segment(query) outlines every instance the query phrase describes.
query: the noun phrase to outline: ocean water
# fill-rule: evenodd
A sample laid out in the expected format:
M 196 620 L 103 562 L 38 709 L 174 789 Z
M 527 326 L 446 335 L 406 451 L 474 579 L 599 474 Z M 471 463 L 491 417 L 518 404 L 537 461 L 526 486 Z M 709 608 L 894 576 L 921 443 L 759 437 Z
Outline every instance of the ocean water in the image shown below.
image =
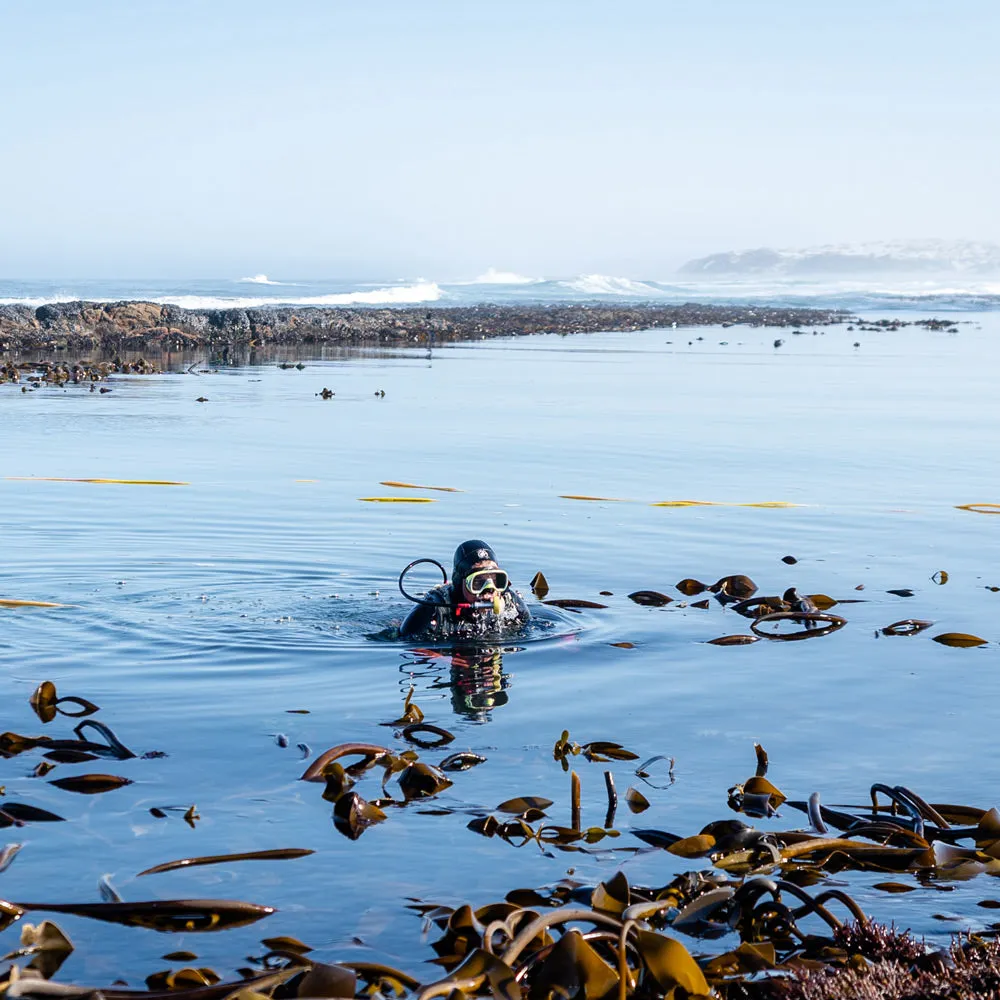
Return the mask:
M 534 277 L 492 268 L 473 278 L 441 277 L 377 278 L 361 281 L 275 279 L 262 274 L 223 279 L 120 281 L 75 279 L 36 281 L 0 280 L 0 304 L 42 304 L 77 300 L 112 301 L 140 299 L 198 309 L 246 308 L 281 305 L 322 306 L 457 306 L 490 303 L 505 304 L 602 303 L 765 302 L 769 304 L 862 310 L 982 311 L 1000 308 L 1000 281 L 959 275 L 936 278 L 827 278 L 747 277 L 733 280 L 642 278 L 597 274 L 556 277 Z
M 608 877 L 621 868 L 632 881 L 657 885 L 705 864 L 642 848 L 632 829 L 656 828 L 687 836 L 730 813 L 725 790 L 753 773 L 755 740 L 770 753 L 770 779 L 791 798 L 863 804 L 874 781 L 908 785 L 929 801 L 998 805 L 995 739 L 999 693 L 997 518 L 960 505 L 1000 503 L 994 451 L 1000 400 L 995 390 L 1000 324 L 996 313 L 963 311 L 952 333 L 911 327 L 874 334 L 839 326 L 793 335 L 743 327 L 507 339 L 434 348 L 286 356 L 305 367 L 213 367 L 210 359 L 185 359 L 172 374 L 113 377 L 109 392 L 0 385 L 0 518 L 5 543 L 0 598 L 55 602 L 62 608 L 0 608 L 0 695 L 4 731 L 69 739 L 76 720 L 61 716 L 43 726 L 28 705 L 33 689 L 48 678 L 61 694 L 87 698 L 136 759 L 66 764 L 39 778 L 40 749 L 0 760 L 3 799 L 50 809 L 68 821 L 4 829 L 2 841 L 24 845 L 0 881 L 2 899 L 94 903 L 105 874 L 125 899 L 229 898 L 276 906 L 279 912 L 248 928 L 178 935 L 56 916 L 76 946 L 57 978 L 100 986 L 121 977 L 135 986 L 181 948 L 226 977 L 264 950 L 260 939 L 288 933 L 312 945 L 319 960 L 384 960 L 429 981 L 439 974 L 410 901 L 482 905 L 515 888 Z M 428 720 L 455 734 L 447 749 L 419 751 L 428 762 L 467 748 L 487 759 L 430 802 L 388 810 L 388 819 L 351 842 L 336 830 L 321 786 L 297 780 L 309 759 L 346 740 L 408 746 L 393 726 L 409 688 Z M 449 564 L 455 544 L 471 536 L 489 540 L 536 616 L 528 629 L 480 651 L 387 640 L 382 633 L 409 610 L 395 583 L 405 563 L 425 555 Z M 568 824 L 570 784 L 551 749 L 564 728 L 576 741 L 617 740 L 641 757 L 673 757 L 674 772 L 644 784 L 630 763 L 572 762 L 582 779 L 584 823 L 601 825 L 606 807 L 603 770 L 644 791 L 652 807 L 639 817 L 619 806 L 616 841 L 572 854 L 480 838 L 466 824 L 516 794 L 552 798 L 551 822 Z M 791 587 L 840 599 L 846 627 L 820 639 L 726 647 L 707 644 L 750 624 L 714 600 L 701 610 L 674 588 L 685 577 L 710 583 L 729 573 L 747 573 L 766 595 Z M 921 886 L 914 877 L 842 872 L 832 878 L 874 916 L 936 939 L 990 922 L 979 901 L 1000 895 L 990 876 Z M 174 858 L 280 848 L 314 849 L 304 859 L 224 864 L 138 877 L 139 871 Z M 49 782 L 81 772 L 118 773 L 134 783 L 103 794 L 77 795 Z M 578 613 L 538 603 L 527 584 L 542 570 L 555 597 L 605 603 Z M 879 629 L 904 617 L 934 620 L 934 628 L 913 638 L 883 637 Z M 974 632 L 988 645 L 954 649 L 931 641 L 942 632 Z M 674 597 L 665 608 L 637 606 L 626 595 L 646 588 Z M 757 826 L 785 830 L 805 821 L 788 807 Z M 874 887 L 892 877 L 918 890 L 893 896 Z M 371 774 L 356 785 L 367 799 L 382 793 Z M 0 933 L 0 947 L 17 948 L 17 925 Z M 85 482 L 93 479 L 174 482 L 170 486 Z M 219 296 L 219 288 L 184 286 L 177 293 Z M 369 502 L 370 497 L 423 498 L 425 503 Z M 194 804 L 200 817 L 192 828 L 181 817 Z

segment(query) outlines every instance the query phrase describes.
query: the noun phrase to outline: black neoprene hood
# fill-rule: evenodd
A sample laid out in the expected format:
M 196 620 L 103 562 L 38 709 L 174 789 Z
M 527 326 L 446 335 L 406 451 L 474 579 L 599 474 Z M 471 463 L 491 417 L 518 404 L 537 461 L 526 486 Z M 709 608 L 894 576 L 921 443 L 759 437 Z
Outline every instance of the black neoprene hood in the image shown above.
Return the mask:
M 461 589 L 464 578 L 470 573 L 473 565 L 486 560 L 497 561 L 494 550 L 485 542 L 479 539 L 472 539 L 461 543 L 455 551 L 452 578 L 453 589 L 457 599 L 457 595 L 461 594 Z

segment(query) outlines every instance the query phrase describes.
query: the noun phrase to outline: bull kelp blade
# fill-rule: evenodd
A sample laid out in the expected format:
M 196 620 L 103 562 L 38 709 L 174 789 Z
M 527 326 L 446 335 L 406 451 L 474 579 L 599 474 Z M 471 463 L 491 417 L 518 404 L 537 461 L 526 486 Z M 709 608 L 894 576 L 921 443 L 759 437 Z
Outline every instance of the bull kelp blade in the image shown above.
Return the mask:
M 626 802 L 630 811 L 634 814 L 640 813 L 651 807 L 648 799 L 638 790 L 631 786 L 626 789 Z
M 17 599 L 0 599 L 0 607 L 14 608 L 25 607 L 54 608 L 64 608 L 71 606 L 58 603 L 40 601 Z
M 7 480 L 30 481 L 63 482 L 72 483 L 105 484 L 132 485 L 159 486 L 179 486 L 190 485 L 190 482 L 182 481 L 154 480 L 134 480 L 110 478 L 78 478 L 56 477 L 41 477 L 29 476 L 25 477 L 7 476 Z
M 824 594 L 812 594 L 808 599 L 815 605 L 817 610 L 822 611 L 826 611 L 840 603 L 836 599 Z
M 523 994 L 520 985 L 515 978 L 513 970 L 504 961 L 480 948 L 475 948 L 466 959 L 445 978 L 425 987 L 419 996 L 429 998 L 438 997 L 475 995 L 482 985 L 489 984 L 490 994 L 497 1000 L 521 1000 Z
M 745 645 L 759 641 L 761 636 L 741 634 L 732 634 L 719 637 L 705 641 L 709 644 L 722 646 Z
M 50 780 L 49 784 L 62 789 L 82 794 L 97 794 L 123 787 L 132 783 L 130 779 L 115 775 L 94 773 L 70 776 L 64 778 Z
M 888 636 L 898 636 L 915 635 L 933 626 L 933 622 L 925 620 L 913 619 L 907 619 L 892 623 L 881 630 L 882 634 Z
M 545 598 L 549 591 L 549 585 L 543 573 L 539 570 L 533 577 L 530 583 L 530 586 L 535 596 L 540 600 Z
M 780 501 L 736 502 L 702 501 L 692 500 L 671 500 L 651 503 L 650 506 L 657 507 L 684 507 L 707 506 L 717 506 L 763 508 L 787 508 L 801 506 L 790 502 Z
M 142 927 L 164 932 L 212 932 L 228 928 L 248 925 L 274 913 L 275 908 L 241 901 L 206 899 L 181 899 L 118 903 L 75 904 L 71 903 L 14 903 L 16 907 L 26 911 L 39 911 L 63 913 L 114 923 Z
M 605 502 L 628 502 L 620 498 L 615 498 L 599 496 L 581 495 L 558 495 L 563 499 L 568 499 L 582 501 Z
M 465 492 L 460 489 L 449 487 L 419 485 L 398 481 L 380 481 L 380 485 L 394 488 L 430 490 L 442 492 Z
M 957 509 L 984 514 L 1000 514 L 1000 504 L 992 503 L 972 503 L 968 504 L 955 505 Z
M 637 935 L 637 946 L 644 965 L 663 991 L 672 991 L 679 987 L 687 995 L 708 995 L 710 991 L 707 981 L 698 964 L 680 941 L 652 931 L 638 930 Z
M 357 988 L 357 976 L 355 972 L 339 965 L 317 962 L 313 962 L 303 976 L 297 987 L 299 997 L 354 998 Z
M 310 849 L 290 848 L 244 852 L 228 854 L 187 858 L 166 862 L 152 867 L 138 873 L 137 877 L 170 871 L 183 868 L 250 860 L 280 860 L 300 858 L 315 853 Z
M 681 507 L 708 506 L 721 505 L 714 502 L 708 501 L 684 500 L 673 500 L 669 501 L 652 502 L 649 506 L 658 507 Z
M 647 606 L 662 607 L 672 602 L 672 598 L 660 592 L 651 590 L 638 590 L 627 595 L 630 600 L 639 605 Z
M 707 856 L 716 845 L 716 838 L 710 834 L 699 834 L 677 840 L 666 847 L 667 851 L 680 857 L 689 858 L 695 858 Z
M 509 799 L 501 803 L 496 807 L 498 811 L 516 815 L 522 814 L 530 809 L 545 810 L 552 806 L 553 801 L 544 797 L 528 795 Z
M 580 984 L 577 996 L 590 1000 L 611 996 L 619 984 L 618 975 L 589 943 L 578 930 L 572 929 L 563 934 L 546 957 L 538 962 L 532 972 L 533 980 L 532 984 L 538 996 L 566 996 L 564 983 Z
M 987 640 L 974 635 L 964 633 L 950 632 L 931 637 L 934 641 L 952 647 L 974 647 L 987 644 Z
M 21 929 L 21 941 L 23 949 L 31 952 L 33 956 L 28 968 L 38 971 L 43 979 L 48 979 L 57 972 L 59 968 L 73 950 L 73 945 L 58 925 L 46 919 L 38 925 L 24 924 Z
M 755 775 L 747 780 L 744 785 L 744 790 L 746 794 L 760 794 L 770 796 L 773 807 L 777 808 L 786 801 L 786 796 L 775 786 L 762 775 Z
M 11 801 L 0 802 L 0 812 L 8 817 L 20 822 L 60 822 L 65 821 L 64 817 L 38 807 Z
M 541 602 L 545 604 L 571 610 L 576 609 L 606 609 L 607 605 L 583 599 L 550 599 Z
M 358 498 L 360 502 L 379 503 L 431 503 L 439 501 L 432 498 L 420 497 L 413 497 L 394 496 L 390 497 L 366 497 Z

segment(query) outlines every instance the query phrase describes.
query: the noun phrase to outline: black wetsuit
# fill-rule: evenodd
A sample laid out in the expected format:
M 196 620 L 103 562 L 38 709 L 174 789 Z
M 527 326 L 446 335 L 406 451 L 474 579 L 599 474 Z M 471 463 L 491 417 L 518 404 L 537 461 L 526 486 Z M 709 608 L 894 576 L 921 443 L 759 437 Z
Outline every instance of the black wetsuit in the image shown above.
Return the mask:
M 484 630 L 511 629 L 520 627 L 530 619 L 530 612 L 521 597 L 508 586 L 502 593 L 503 608 L 499 616 L 490 609 L 474 609 L 462 603 L 454 604 L 452 583 L 447 583 L 428 591 L 423 599 L 437 603 L 438 607 L 418 603 L 411 611 L 400 627 L 398 636 L 405 638 L 421 635 L 447 637 L 464 634 L 474 635 Z

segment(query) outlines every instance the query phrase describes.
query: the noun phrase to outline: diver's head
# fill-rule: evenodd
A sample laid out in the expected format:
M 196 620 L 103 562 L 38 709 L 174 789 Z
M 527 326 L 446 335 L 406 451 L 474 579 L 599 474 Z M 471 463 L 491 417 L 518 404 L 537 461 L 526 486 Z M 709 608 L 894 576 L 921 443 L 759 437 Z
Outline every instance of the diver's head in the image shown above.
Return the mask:
M 495 553 L 487 543 L 477 538 L 463 542 L 455 551 L 452 579 L 453 594 L 455 600 L 471 603 L 483 600 L 489 592 L 506 590 L 509 581 L 506 573 L 499 569 Z

